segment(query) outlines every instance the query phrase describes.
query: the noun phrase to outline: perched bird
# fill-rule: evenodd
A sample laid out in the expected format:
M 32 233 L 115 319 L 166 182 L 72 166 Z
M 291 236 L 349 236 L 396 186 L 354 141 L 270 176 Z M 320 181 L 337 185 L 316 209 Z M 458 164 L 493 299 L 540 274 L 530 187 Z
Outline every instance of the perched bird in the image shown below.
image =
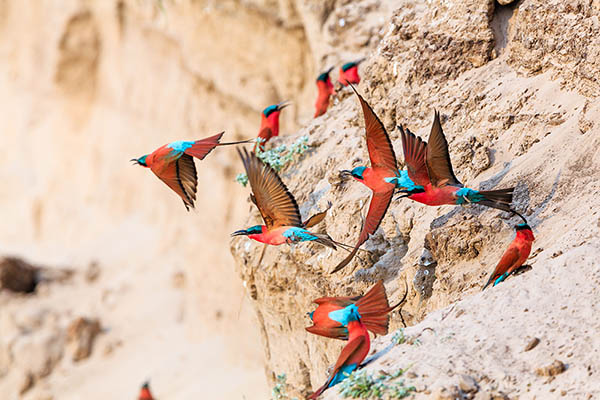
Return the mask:
M 352 84 L 350 85 L 359 99 L 364 114 L 366 138 L 371 167 L 360 166 L 355 168 L 351 171 L 347 170 L 340 171 L 342 175 L 349 175 L 371 189 L 373 193 L 365 221 L 362 228 L 358 241 L 353 250 L 341 263 L 336 266 L 332 273 L 340 270 L 350 262 L 360 247 L 378 228 L 390 204 L 395 188 L 395 183 L 390 183 L 389 179 L 396 177 L 398 173 L 395 155 L 390 139 L 383 125 L 367 102 L 359 95 Z
M 342 351 L 328 379 L 325 384 L 312 394 L 308 399 L 316 399 L 327 389 L 337 384 L 345 379 L 347 375 L 354 371 L 366 357 L 370 348 L 370 339 L 368 331 L 362 321 L 356 305 L 351 305 L 347 314 L 348 342 Z
M 259 210 L 266 225 L 258 225 L 232 233 L 232 236 L 246 235 L 250 238 L 266 244 L 279 245 L 286 243 L 291 244 L 306 241 L 314 241 L 336 250 L 335 242 L 326 234 L 313 233 L 308 231 L 302 221 L 297 203 L 293 196 L 288 190 L 272 167 L 264 163 L 253 153 L 249 153 L 244 149 L 243 153 L 238 150 L 246 171 L 252 190 L 251 199 Z
M 333 70 L 334 67 L 330 67 L 327 71 L 320 74 L 317 79 L 316 82 L 318 90 L 318 96 L 315 105 L 316 110 L 314 116 L 315 118 L 325 113 L 329 105 L 329 100 L 331 95 L 335 94 L 334 87 L 328 74 Z
M 261 112 L 261 124 L 258 136 L 259 139 L 255 147 L 255 151 L 259 148 L 264 151 L 265 144 L 273 137 L 279 136 L 279 117 L 282 109 L 283 109 L 291 104 L 287 101 L 280 102 L 282 103 L 268 106 Z
M 347 326 L 348 316 L 355 305 L 360 315 L 362 322 L 368 330 L 377 335 L 384 335 L 388 334 L 389 317 L 388 313 L 403 303 L 406 298 L 408 291 L 408 287 L 402 300 L 393 306 L 390 307 L 383 282 L 380 280 L 363 296 L 343 297 L 323 297 L 312 301 L 318 305 L 317 309 L 308 314 L 313 322 L 313 326 L 305 328 L 308 332 L 319 335 L 336 339 L 347 340 L 349 334 Z
M 140 390 L 140 394 L 139 395 L 138 400 L 154 400 L 154 399 L 150 391 L 149 384 L 149 382 L 145 382 L 142 386 Z
M 361 59 L 347 63 L 342 66 L 339 71 L 338 82 L 345 86 L 349 83 L 354 84 L 358 84 L 360 81 L 360 77 L 358 73 L 358 68 L 359 64 L 365 60 L 365 58 L 361 58 Z
M 504 253 L 501 259 L 482 290 L 484 290 L 492 281 L 494 286 L 505 280 L 509 275 L 522 266 L 529 256 L 531 251 L 532 243 L 535 239 L 532 231 L 530 227 L 527 223 L 523 223 L 516 226 L 516 236 Z
M 178 141 L 167 144 L 159 148 L 150 154 L 145 155 L 138 158 L 130 160 L 136 164 L 151 169 L 153 173 L 181 197 L 187 210 L 194 207 L 194 203 L 196 199 L 197 185 L 197 179 L 196 168 L 193 159 L 195 157 L 201 160 L 217 146 L 232 145 L 252 142 L 253 140 L 242 141 L 226 143 L 218 143 L 225 132 L 206 138 L 194 141 Z
M 407 171 L 399 171 L 398 176 L 386 180 L 395 184 L 398 189 L 405 194 L 402 196 L 430 206 L 448 205 L 463 205 L 469 203 L 475 203 L 521 215 L 510 208 L 512 200 L 514 188 L 484 191 L 467 188 L 457 179 L 453 171 L 448 149 L 448 145 L 442 129 L 438 112 L 436 111 L 428 142 L 423 141 L 408 130 L 398 127 L 401 133 L 404 156 L 407 167 Z

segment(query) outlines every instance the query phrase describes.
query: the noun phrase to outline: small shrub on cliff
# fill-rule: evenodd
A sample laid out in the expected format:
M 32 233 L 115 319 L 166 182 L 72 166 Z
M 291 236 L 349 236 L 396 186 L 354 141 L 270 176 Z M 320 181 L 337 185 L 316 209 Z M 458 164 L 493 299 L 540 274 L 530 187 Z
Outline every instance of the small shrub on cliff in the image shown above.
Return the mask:
M 350 376 L 339 384 L 339 392 L 341 396 L 345 398 L 364 399 L 380 399 L 385 400 L 402 399 L 410 395 L 410 393 L 416 391 L 415 386 L 405 386 L 403 380 L 392 382 L 391 381 L 403 375 L 406 370 L 401 369 L 393 374 L 380 373 L 377 375 L 370 374 L 365 370 L 354 371 Z
M 287 378 L 285 373 L 276 376 L 276 383 L 272 390 L 272 395 L 271 400 L 299 400 L 296 398 L 290 398 L 287 393 Z
M 308 136 L 302 136 L 288 147 L 287 145 L 281 145 L 275 148 L 264 151 L 258 150 L 257 157 L 270 166 L 278 172 L 287 165 L 292 163 L 298 159 L 309 147 L 307 143 L 308 141 Z M 244 186 L 248 184 L 248 179 L 246 173 L 239 173 L 234 180 Z

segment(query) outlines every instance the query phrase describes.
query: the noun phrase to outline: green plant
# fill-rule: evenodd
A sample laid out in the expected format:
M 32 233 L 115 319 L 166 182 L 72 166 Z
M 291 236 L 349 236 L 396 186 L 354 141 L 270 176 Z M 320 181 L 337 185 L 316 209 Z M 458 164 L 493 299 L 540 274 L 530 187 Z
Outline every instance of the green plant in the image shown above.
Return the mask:
M 284 144 L 266 151 L 257 150 L 256 156 L 271 167 L 278 172 L 287 165 L 293 162 L 309 148 L 308 141 L 308 136 L 303 136 L 295 140 L 297 141 L 288 146 Z M 234 180 L 246 187 L 248 180 L 246 173 L 239 173 Z M 259 137 L 256 141 L 260 143 L 261 139 Z
M 392 382 L 395 379 L 403 375 L 407 370 L 401 369 L 393 374 L 380 373 L 377 375 L 370 374 L 365 370 L 355 371 L 339 384 L 339 394 L 345 398 L 366 399 L 379 399 L 383 400 L 402 399 L 410 395 L 410 393 L 416 391 L 415 386 L 405 386 L 403 380 Z
M 404 333 L 404 329 L 400 329 L 394 333 L 392 337 L 392 341 L 394 344 L 395 345 L 400 345 L 406 342 L 407 339 Z
M 276 383 L 272 390 L 272 395 L 271 400 L 299 400 L 296 398 L 290 398 L 287 393 L 287 378 L 285 373 L 276 376 Z

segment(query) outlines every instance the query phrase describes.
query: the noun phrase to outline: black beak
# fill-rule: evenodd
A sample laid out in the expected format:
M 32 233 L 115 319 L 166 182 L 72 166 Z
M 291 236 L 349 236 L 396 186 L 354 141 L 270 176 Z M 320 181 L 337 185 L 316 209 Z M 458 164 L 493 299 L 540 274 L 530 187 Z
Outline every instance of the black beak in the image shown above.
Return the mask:
M 131 165 L 139 165 L 139 161 L 136 159 L 132 159 L 129 161 L 134 163 Z
M 244 235 L 248 235 L 248 234 L 247 230 L 240 230 L 233 232 L 231 235 L 231 237 L 239 236 Z
M 292 104 L 291 103 L 289 100 L 284 100 L 286 101 L 283 101 L 278 104 L 277 105 L 277 110 L 280 111 L 286 107 Z
M 340 174 L 341 177 L 345 177 L 349 175 L 351 176 L 352 174 L 353 173 L 349 170 L 340 170 L 339 174 Z
M 332 66 L 326 71 L 326 74 L 328 74 L 336 67 L 334 66 L 336 65 Z

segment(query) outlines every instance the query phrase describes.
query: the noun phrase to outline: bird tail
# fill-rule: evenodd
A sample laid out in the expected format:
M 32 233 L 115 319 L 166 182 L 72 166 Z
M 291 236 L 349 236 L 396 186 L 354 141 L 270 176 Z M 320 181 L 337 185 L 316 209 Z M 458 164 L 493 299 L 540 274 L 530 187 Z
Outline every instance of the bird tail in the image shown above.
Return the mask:
M 512 203 L 514 187 L 513 188 L 485 191 L 480 191 L 476 194 L 483 197 L 483 199 L 476 202 L 480 204 L 505 211 L 516 213 L 515 211 L 511 209 L 510 204 Z
M 308 400 L 314 400 L 318 398 L 329 386 L 330 382 L 331 383 L 333 376 L 333 374 L 332 373 L 332 377 L 329 378 L 325 384 L 315 391 L 312 395 L 308 397 Z
M 257 140 L 255 139 L 249 139 L 245 140 L 233 142 L 219 143 L 220 146 L 233 145 L 251 143 L 253 143 Z
M 357 307 L 363 323 L 367 329 L 375 334 L 384 335 L 388 334 L 389 318 L 389 313 L 405 301 L 408 291 L 408 287 L 405 282 L 406 289 L 403 298 L 397 304 L 390 306 L 382 279 L 361 298 L 355 303 Z
M 318 237 L 314 241 L 321 244 L 331 248 L 335 250 L 337 250 L 337 248 L 335 244 L 335 242 L 328 234 L 324 234 L 316 233 L 311 232 L 311 235 Z

